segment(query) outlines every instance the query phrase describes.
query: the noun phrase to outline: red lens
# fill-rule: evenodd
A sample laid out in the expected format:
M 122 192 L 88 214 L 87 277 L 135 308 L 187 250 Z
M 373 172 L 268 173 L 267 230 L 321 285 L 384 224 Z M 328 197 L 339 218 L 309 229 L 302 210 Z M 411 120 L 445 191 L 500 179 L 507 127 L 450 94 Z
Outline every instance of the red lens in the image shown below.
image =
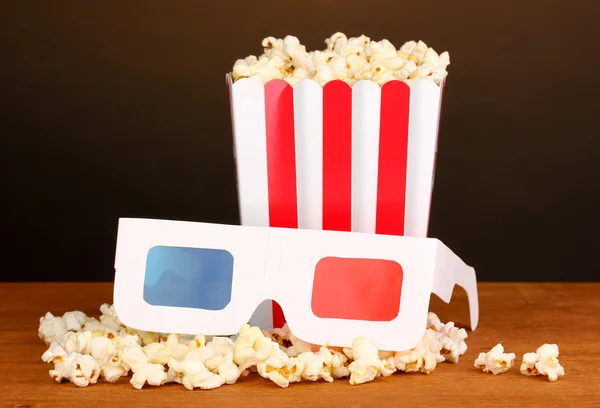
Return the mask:
M 387 260 L 326 257 L 318 262 L 315 269 L 311 307 L 315 316 L 323 318 L 334 318 L 352 320 L 381 321 L 390 321 L 397 317 L 399 312 L 403 274 L 402 267 L 396 262 Z

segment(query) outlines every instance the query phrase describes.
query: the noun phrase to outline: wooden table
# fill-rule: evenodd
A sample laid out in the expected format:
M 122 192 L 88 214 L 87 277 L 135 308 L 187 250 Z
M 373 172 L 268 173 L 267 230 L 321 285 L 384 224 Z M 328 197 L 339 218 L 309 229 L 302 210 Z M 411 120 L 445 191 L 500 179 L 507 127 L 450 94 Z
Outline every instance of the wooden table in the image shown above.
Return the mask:
M 97 317 L 100 303 L 112 301 L 112 283 L 83 283 L 23 284 L 1 283 L 0 288 L 0 407 L 119 407 L 126 403 L 142 406 L 272 407 L 298 406 L 313 407 L 439 406 L 444 408 L 462 406 L 485 407 L 511 406 L 520 407 L 600 407 L 600 284 L 531 284 L 489 283 L 479 284 L 481 325 L 467 340 L 469 348 L 458 364 L 442 363 L 431 375 L 400 373 L 359 386 L 350 386 L 346 379 L 331 383 L 297 383 L 284 390 L 256 375 L 240 380 L 237 384 L 209 391 L 188 391 L 181 385 L 173 384 L 136 390 L 124 379 L 116 384 L 101 382 L 83 389 L 69 383 L 56 384 L 47 374 L 51 366 L 42 362 L 40 358 L 46 347 L 37 335 L 39 317 L 48 311 L 58 314 L 77 309 Z M 553 384 L 544 377 L 524 377 L 517 371 L 523 353 L 531 351 L 546 342 L 560 345 L 560 360 L 566 371 L 566 376 Z M 508 373 L 497 376 L 482 373 L 473 367 L 473 362 L 479 352 L 488 350 L 499 342 L 510 352 L 517 353 L 517 364 Z M 439 313 L 442 321 L 453 320 L 461 327 L 467 327 L 468 313 L 465 292 L 457 288 L 452 304 L 446 305 L 434 296 L 431 309 Z

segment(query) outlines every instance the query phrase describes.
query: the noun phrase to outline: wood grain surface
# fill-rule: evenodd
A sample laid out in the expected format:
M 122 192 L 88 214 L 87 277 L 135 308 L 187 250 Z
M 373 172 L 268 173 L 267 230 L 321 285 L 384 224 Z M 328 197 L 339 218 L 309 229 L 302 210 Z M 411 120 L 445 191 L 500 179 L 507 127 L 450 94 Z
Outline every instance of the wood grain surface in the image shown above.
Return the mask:
M 49 310 L 58 315 L 70 310 L 81 310 L 89 315 L 98 316 L 100 303 L 112 301 L 112 283 L 50 283 L 38 284 L 0 283 L 0 339 L 2 354 L 0 361 L 0 405 L 8 407 L 83 407 L 156 406 L 265 407 L 303 406 L 312 407 L 438 406 L 446 408 L 463 406 L 486 407 L 508 406 L 523 407 L 600 407 L 600 349 L 598 342 L 600 331 L 600 283 L 586 284 L 480 283 L 480 327 L 474 332 L 469 331 L 468 350 L 458 364 L 442 363 L 431 375 L 400 373 L 359 386 L 350 386 L 346 379 L 333 382 L 297 383 L 284 390 L 254 374 L 234 384 L 209 391 L 188 391 L 182 385 L 172 384 L 135 390 L 125 378 L 115 384 L 100 382 L 84 389 L 69 383 L 56 384 L 47 374 L 51 366 L 42 362 L 40 358 L 46 347 L 37 334 L 39 317 Z M 558 381 L 552 384 L 544 377 L 524 377 L 518 370 L 523 353 L 532 351 L 545 342 L 559 344 L 560 360 L 567 374 Z M 487 350 L 501 342 L 507 351 L 517 353 L 516 365 L 506 374 L 496 376 L 482 373 L 473 367 L 473 362 L 479 352 Z M 465 292 L 457 288 L 452 302 L 448 305 L 433 297 L 430 310 L 437 312 L 443 321 L 453 320 L 461 327 L 467 327 L 468 312 Z

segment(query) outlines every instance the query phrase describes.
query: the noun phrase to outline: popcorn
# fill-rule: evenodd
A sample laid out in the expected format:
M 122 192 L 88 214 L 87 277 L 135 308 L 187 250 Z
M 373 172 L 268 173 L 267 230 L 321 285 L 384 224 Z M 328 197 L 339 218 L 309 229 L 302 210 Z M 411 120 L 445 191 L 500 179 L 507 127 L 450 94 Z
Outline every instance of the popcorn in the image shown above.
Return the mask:
M 400 52 L 409 56 L 412 54 L 417 46 L 417 43 L 414 41 L 408 41 L 403 44 L 400 49 Z
M 495 375 L 507 372 L 513 365 L 516 357 L 515 353 L 504 353 L 504 349 L 501 344 L 497 344 L 488 353 L 480 353 L 478 357 L 474 362 L 474 366 L 480 369 L 484 372 L 488 373 L 490 372 Z
M 65 357 L 67 354 L 65 350 L 57 343 L 53 342 L 47 350 L 42 355 L 42 361 L 49 363 L 54 361 L 54 359 Z
M 535 366 L 538 361 L 538 354 L 534 352 L 530 352 L 523 355 L 522 363 L 520 369 L 521 374 L 528 376 L 535 376 L 540 374 Z
M 38 330 L 38 334 L 41 339 L 48 344 L 52 343 L 56 338 L 65 334 L 68 332 L 67 325 L 65 321 L 60 317 L 55 316 L 51 313 L 47 311 L 46 315 L 40 318 L 40 325 Z
M 208 389 L 212 389 L 217 388 L 224 384 L 224 380 L 222 377 L 211 372 L 208 369 L 204 368 L 197 373 L 187 376 L 183 377 L 183 384 L 186 389 L 191 390 L 195 388 Z
M 131 369 L 134 373 L 140 368 L 146 364 L 148 364 L 148 358 L 140 345 L 130 345 L 120 350 L 118 354 L 122 362 L 122 365 L 127 369 Z
M 239 378 L 239 371 L 233 363 L 233 357 L 232 353 L 228 353 L 223 362 L 216 370 L 222 370 L 218 375 L 210 371 L 197 356 L 193 354 L 189 354 L 181 361 L 171 358 L 169 361 L 169 371 L 175 374 L 174 381 L 183 384 L 187 389 L 192 390 L 196 388 L 206 389 L 217 388 L 225 383 L 232 384 Z M 204 350 L 210 347 L 203 347 Z
M 355 385 L 371 381 L 375 378 L 380 375 L 381 361 L 379 358 L 379 350 L 369 341 L 363 337 L 359 337 L 353 341 L 351 354 L 355 360 L 348 367 L 350 374 L 350 384 Z
M 92 337 L 92 331 L 76 332 L 69 332 L 68 337 L 66 337 L 65 346 L 64 348 L 67 353 L 71 353 L 73 352 L 83 354 L 90 354 L 90 348 Z
M 556 344 L 544 344 L 537 349 L 535 353 L 528 353 L 524 354 L 522 363 L 519 371 L 524 375 L 530 376 L 541 375 L 546 375 L 551 382 L 557 381 L 559 377 L 564 376 L 565 372 L 558 359 L 559 349 Z
M 50 361 L 54 364 L 54 369 L 49 370 L 49 374 L 56 382 L 61 383 L 65 379 L 70 380 L 71 377 L 72 365 L 75 360 L 79 355 L 77 353 L 65 354 L 65 355 L 54 358 Z
M 131 379 L 130 382 L 136 389 L 140 389 L 146 384 L 154 386 L 158 386 L 162 385 L 168 381 L 168 376 L 164 369 L 164 366 L 160 364 L 145 363 L 137 366 Z
M 179 336 L 176 334 L 170 334 L 165 342 L 151 343 L 143 347 L 143 351 L 148 357 L 148 362 L 154 364 L 159 364 L 166 365 L 172 357 L 178 360 L 183 359 L 189 350 L 187 346 L 179 342 Z
M 204 363 L 217 355 L 216 351 L 212 348 L 207 345 L 196 349 L 192 349 L 185 355 L 184 360 L 197 360 L 204 364 Z
M 374 380 L 378 376 L 388 377 L 398 370 L 430 372 L 445 358 L 440 354 L 443 342 L 449 355 L 463 353 L 466 348 L 464 330 L 456 328 L 452 322 L 445 325 L 432 312 L 428 317 L 427 330 L 422 340 L 414 349 L 404 352 L 380 351 L 367 338 L 356 338 L 351 348 L 338 348 L 311 344 L 296 338 L 287 326 L 269 331 L 244 324 L 237 336 L 229 337 L 151 333 L 130 329 L 122 324 L 111 305 L 103 304 L 101 308 L 100 320 L 88 317 L 81 312 L 67 312 L 61 318 L 48 313 L 40 319 L 39 336 L 50 345 L 41 357 L 43 361 L 55 365 L 49 373 L 58 383 L 66 379 L 81 387 L 96 383 L 100 376 L 111 383 L 132 372 L 130 383 L 139 390 L 146 384 L 157 386 L 171 382 L 179 383 L 191 390 L 195 388 L 210 389 L 226 384 L 234 384 L 240 377 L 255 372 L 282 387 L 288 387 L 290 383 L 323 379 L 328 382 L 341 378 L 350 377 L 349 382 L 354 385 Z M 294 39 L 289 39 L 281 46 L 294 50 Z M 546 374 L 553 370 L 547 362 L 541 370 Z M 348 46 L 341 37 L 334 47 Z M 536 353 L 535 358 L 534 366 L 539 361 Z M 363 44 L 370 44 L 366 37 Z
M 86 314 L 80 311 L 73 311 L 71 312 L 66 312 L 62 317 L 66 325 L 68 331 L 81 331 L 83 327 L 88 320 L 88 318 Z
M 192 375 L 201 371 L 206 368 L 201 360 L 196 358 L 185 356 L 187 357 L 180 361 L 172 358 L 168 363 L 169 368 L 173 370 L 181 378 Z
M 159 335 L 156 333 L 137 330 L 131 330 L 130 334 L 134 335 L 138 337 L 140 341 L 142 346 L 145 346 L 152 343 L 159 341 Z
M 325 42 L 327 46 L 327 50 L 332 51 L 335 49 L 338 44 L 338 42 L 344 46 L 346 45 L 348 40 L 346 35 L 344 33 L 338 32 L 334 34 L 330 37 L 331 38 L 325 40 Z
M 450 63 L 448 52 L 438 53 L 423 42 L 408 41 L 397 50 L 393 44 L 386 39 L 379 41 L 371 41 L 370 37 L 363 36 L 349 38 L 339 31 L 326 40 L 326 49 L 307 52 L 305 46 L 301 44 L 297 37 L 287 36 L 283 39 L 268 37 L 263 40 L 264 53 L 258 57 L 252 55 L 236 61 L 232 69 L 232 77 L 234 81 L 244 78 L 253 78 L 264 84 L 273 79 L 282 79 L 293 85 L 304 79 L 311 79 L 323 86 L 331 80 L 342 80 L 351 85 L 360 80 L 371 80 L 381 85 L 393 80 L 399 80 L 411 85 L 414 81 L 429 80 L 441 86 L 447 75 L 447 68 Z
M 381 359 L 381 364 L 379 368 L 379 370 L 382 376 L 386 377 L 391 376 L 395 371 L 396 373 L 397 369 L 394 356 L 391 356 L 384 359 Z
M 304 369 L 301 374 L 302 379 L 310 381 L 316 381 L 321 378 L 328 382 L 332 382 L 333 378 L 329 369 L 325 369 L 325 359 L 326 357 L 323 353 L 305 352 L 300 354 L 297 358 L 299 362 L 303 363 Z
M 436 332 L 440 331 L 440 330 L 444 325 L 440 320 L 436 314 L 432 312 L 429 312 L 428 315 L 427 324 L 427 328 L 435 330 Z
M 277 360 L 276 359 L 268 360 L 257 365 L 259 375 L 272 381 L 279 386 L 283 388 L 287 388 L 291 382 L 300 382 L 302 378 L 302 373 L 304 370 L 305 364 L 297 357 L 290 358 Z
M 119 319 L 114 308 L 114 305 L 103 304 L 100 308 L 102 314 L 99 320 L 104 326 L 106 328 L 114 330 L 118 332 L 125 327 Z
M 366 55 L 370 58 L 370 62 L 378 62 L 385 59 L 397 57 L 396 48 L 389 41 L 385 39 L 379 42 L 373 41 L 368 44 L 366 48 Z
M 87 331 L 91 331 L 93 337 L 103 336 L 106 335 L 104 325 L 98 320 L 94 318 L 91 318 L 83 325 L 82 330 Z
M 218 366 L 216 370 L 219 376 L 223 379 L 224 383 L 229 384 L 234 384 L 241 375 L 241 371 L 237 365 L 233 361 L 233 352 L 228 352 L 224 357 L 222 362 Z
M 135 335 L 128 334 L 126 330 L 122 330 L 117 336 L 112 336 L 110 332 L 107 337 L 107 338 L 111 339 L 117 350 L 120 350 L 130 345 L 141 345 L 142 342 L 137 334 Z
M 77 357 L 73 360 L 71 368 L 70 381 L 81 388 L 97 382 L 100 374 L 100 368 L 96 360 L 89 355 L 77 355 Z M 79 353 L 71 353 L 75 355 Z
M 342 353 L 335 350 L 332 350 L 325 346 L 322 346 L 318 352 L 323 356 L 325 365 L 323 370 L 326 374 L 322 375 L 326 380 L 331 382 L 334 379 L 344 378 L 350 375 L 350 372 L 348 368 L 348 358 Z M 327 379 L 331 377 L 331 380 Z M 325 377 L 327 375 L 328 378 Z
M 424 336 L 417 346 L 410 350 L 395 353 L 394 360 L 396 367 L 399 371 L 411 372 L 415 372 L 419 371 L 426 374 L 430 374 L 436 367 L 438 363 L 444 361 L 444 357 L 440 353 L 442 346 L 439 340 L 438 333 L 431 329 L 426 329 Z
M 194 350 L 196 350 L 200 348 L 205 346 L 206 342 L 206 337 L 202 334 L 200 334 L 196 336 L 193 340 L 189 341 L 188 345 L 189 349 Z
M 332 359 L 330 364 L 331 368 L 331 375 L 334 379 L 338 379 L 343 378 L 350 376 L 350 373 L 348 359 L 345 355 L 339 352 L 332 350 Z
M 233 351 L 233 347 L 234 343 L 230 338 L 226 337 L 213 337 L 209 345 L 214 349 L 217 354 L 221 356 L 225 356 Z
M 259 340 L 265 337 L 264 335 L 258 327 L 251 327 L 247 324 L 240 329 L 239 336 L 234 343 L 233 348 L 233 357 L 235 363 L 243 370 L 255 365 L 255 356 L 256 354 L 255 343 Z
M 442 326 L 438 331 L 438 338 L 442 345 L 441 353 L 445 358 L 446 360 L 454 363 L 458 363 L 459 357 L 465 353 L 467 349 L 467 346 L 465 341 L 468 335 L 465 329 L 455 327 L 453 322 L 449 322 Z
M 293 346 L 292 342 L 290 338 L 291 332 L 286 322 L 282 328 L 274 328 L 271 333 L 269 333 L 270 338 L 274 341 L 279 344 L 281 348 L 285 350 Z
M 82 355 L 78 353 L 69 353 L 69 354 L 51 359 L 54 364 L 54 369 L 49 371 L 50 377 L 59 383 L 66 379 L 70 381 L 74 384 L 80 387 L 84 387 L 96 383 L 100 373 L 100 369 L 96 360 L 92 357 L 88 355 Z
M 117 381 L 120 378 L 128 374 L 129 370 L 123 366 L 120 356 L 117 354 L 115 354 L 107 361 L 100 366 L 101 372 L 101 376 L 107 381 L 112 383 Z
M 112 340 L 106 337 L 96 337 L 91 340 L 90 345 L 90 352 L 91 356 L 97 360 L 101 365 L 105 363 L 112 358 L 116 350 L 116 347 Z

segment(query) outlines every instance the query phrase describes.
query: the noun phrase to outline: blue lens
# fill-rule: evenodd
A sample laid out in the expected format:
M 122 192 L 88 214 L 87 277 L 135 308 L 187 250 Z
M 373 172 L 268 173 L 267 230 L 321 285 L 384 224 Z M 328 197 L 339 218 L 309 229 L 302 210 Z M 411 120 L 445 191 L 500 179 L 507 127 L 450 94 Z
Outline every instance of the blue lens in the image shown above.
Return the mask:
M 144 300 L 151 305 L 194 308 L 208 310 L 223 310 L 231 300 L 231 295 L 233 271 L 233 257 L 231 253 L 225 250 L 215 249 L 157 246 L 148 250 L 144 286 Z

